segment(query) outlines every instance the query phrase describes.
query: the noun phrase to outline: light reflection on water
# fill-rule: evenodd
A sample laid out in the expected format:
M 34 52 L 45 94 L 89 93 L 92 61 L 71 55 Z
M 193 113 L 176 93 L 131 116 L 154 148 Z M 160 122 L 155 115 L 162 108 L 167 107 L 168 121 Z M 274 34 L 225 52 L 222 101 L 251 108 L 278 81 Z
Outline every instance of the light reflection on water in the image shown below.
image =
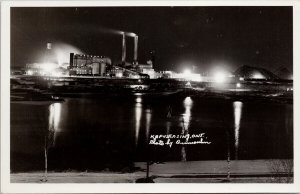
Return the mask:
M 168 120 L 166 123 L 166 134 L 170 134 L 171 124 L 170 120 L 169 122 Z
M 85 170 L 86 166 L 82 166 L 88 155 L 95 164 L 89 164 L 88 168 L 95 169 L 113 161 L 121 162 L 120 158 L 125 158 L 126 162 L 143 161 L 150 154 L 145 151 L 145 138 L 153 133 L 161 134 L 166 133 L 177 134 L 202 130 L 207 133 L 208 137 L 213 143 L 208 146 L 200 146 L 185 146 L 173 145 L 172 150 L 166 147 L 150 146 L 152 155 L 149 156 L 159 161 L 198 160 L 226 160 L 225 133 L 224 127 L 220 125 L 218 114 L 220 107 L 224 109 L 224 115 L 228 116 L 224 121 L 226 126 L 231 127 L 232 135 L 230 142 L 232 153 L 236 155 L 236 159 L 270 159 L 293 158 L 293 105 L 289 104 L 258 103 L 246 102 L 222 102 L 191 97 L 173 99 L 165 103 L 160 98 L 156 99 L 141 95 L 137 95 L 132 98 L 126 99 L 120 103 L 120 99 L 89 99 L 85 98 L 75 99 L 71 98 L 62 103 L 55 103 L 48 106 L 16 105 L 12 103 L 11 130 L 12 153 L 11 158 L 13 170 L 36 170 L 34 163 L 37 157 L 43 156 L 42 149 L 37 149 L 44 145 L 44 134 L 35 135 L 43 130 L 49 129 L 49 133 L 53 132 L 55 149 L 51 149 L 49 153 L 50 168 L 55 169 L 75 168 Z M 50 114 L 38 120 L 37 115 L 46 114 Z M 167 116 L 165 110 L 170 110 L 173 115 Z M 71 166 L 66 166 L 58 160 L 63 161 Z M 113 143 L 108 145 L 104 143 L 109 140 Z M 257 137 L 263 144 L 257 144 Z M 125 157 L 132 155 L 134 159 Z M 41 170 L 44 165 L 41 160 Z M 32 150 L 35 150 L 32 157 Z
M 240 130 L 240 126 L 242 115 L 242 111 L 243 103 L 239 101 L 235 101 L 233 104 L 234 112 L 234 133 L 235 143 L 234 141 L 235 149 L 235 158 L 237 161 L 238 157 L 239 142 Z
M 148 143 L 150 130 L 151 120 L 152 114 L 151 109 L 147 108 L 145 112 L 146 112 L 146 140 L 145 138 L 147 144 L 147 141 Z
M 54 133 L 54 140 L 53 144 L 55 145 L 56 140 L 57 136 L 57 132 L 61 132 L 60 124 L 61 120 L 61 103 L 54 103 L 49 106 L 49 122 L 48 131 Z
M 142 100 L 141 96 L 137 96 L 135 100 L 136 104 L 135 102 L 135 145 L 139 144 L 138 143 L 139 136 L 140 126 L 142 115 L 142 108 L 143 110 L 142 104 Z
M 189 129 L 191 117 L 191 110 L 193 105 L 193 101 L 192 101 L 191 97 L 186 97 L 184 101 L 183 102 L 183 106 L 184 104 L 185 111 L 182 115 L 183 123 L 182 130 L 182 134 L 185 134 L 189 132 Z M 186 161 L 186 147 L 184 146 L 182 146 L 181 153 L 181 161 Z
M 183 126 L 184 130 L 188 131 L 190 123 L 191 117 L 191 110 L 193 103 L 193 102 L 191 98 L 192 97 L 186 97 L 184 101 L 183 100 L 184 109 L 185 107 L 185 112 L 183 114 Z

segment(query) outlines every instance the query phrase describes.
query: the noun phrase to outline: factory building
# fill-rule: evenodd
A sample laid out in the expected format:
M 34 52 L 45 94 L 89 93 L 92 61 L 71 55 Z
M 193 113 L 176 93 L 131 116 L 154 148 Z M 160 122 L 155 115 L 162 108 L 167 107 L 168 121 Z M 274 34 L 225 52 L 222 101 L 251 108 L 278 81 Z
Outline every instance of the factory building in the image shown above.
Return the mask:
M 70 75 L 90 75 L 105 76 L 106 72 L 107 66 L 111 65 L 111 59 L 107 57 L 87 55 L 82 55 L 78 54 L 70 53 L 70 62 L 69 67 L 70 71 Z
M 156 74 L 153 68 L 153 65 L 151 60 L 147 61 L 147 64 L 141 64 L 137 65 L 136 70 L 136 71 L 140 73 L 149 75 L 149 76 L 151 79 L 156 78 Z
M 114 67 L 111 68 L 109 72 L 109 75 L 112 77 L 122 78 L 124 74 L 124 69 L 119 67 L 114 66 Z

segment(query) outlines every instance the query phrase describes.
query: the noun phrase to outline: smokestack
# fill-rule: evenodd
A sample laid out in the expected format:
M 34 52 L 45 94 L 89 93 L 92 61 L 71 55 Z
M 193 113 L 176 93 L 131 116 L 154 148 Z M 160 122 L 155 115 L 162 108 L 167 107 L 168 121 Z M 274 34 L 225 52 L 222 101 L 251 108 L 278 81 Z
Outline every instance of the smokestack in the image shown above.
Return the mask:
M 123 31 L 122 38 L 122 64 L 125 64 L 126 58 L 126 37 L 124 32 Z
M 134 62 L 137 62 L 138 54 L 138 38 L 137 34 L 134 38 Z
M 70 53 L 70 64 L 69 62 L 70 69 L 73 68 L 73 63 L 74 53 Z

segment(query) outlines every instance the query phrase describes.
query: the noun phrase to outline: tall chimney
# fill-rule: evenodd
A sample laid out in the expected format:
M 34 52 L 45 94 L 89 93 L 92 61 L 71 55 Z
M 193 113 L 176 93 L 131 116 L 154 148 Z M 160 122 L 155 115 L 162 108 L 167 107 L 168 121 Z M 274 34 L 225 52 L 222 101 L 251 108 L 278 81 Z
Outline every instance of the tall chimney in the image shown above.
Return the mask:
M 134 38 L 134 62 L 137 62 L 138 54 L 138 38 L 137 34 Z
M 74 53 L 70 53 L 70 60 L 69 67 L 72 68 L 73 68 L 73 63 Z
M 122 38 L 122 64 L 125 64 L 126 58 L 126 39 L 125 34 L 123 31 Z

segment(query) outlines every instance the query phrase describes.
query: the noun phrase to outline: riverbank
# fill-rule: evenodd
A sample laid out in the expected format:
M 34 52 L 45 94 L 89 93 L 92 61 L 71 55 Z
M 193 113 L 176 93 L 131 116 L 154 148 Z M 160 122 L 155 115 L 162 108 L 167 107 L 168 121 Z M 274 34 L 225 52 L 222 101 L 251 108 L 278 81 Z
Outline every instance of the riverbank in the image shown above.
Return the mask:
M 149 174 L 152 180 L 156 183 L 223 183 L 229 181 L 233 183 L 286 183 L 292 182 L 293 170 L 293 160 L 241 160 L 231 161 L 229 167 L 227 161 L 221 160 L 219 161 L 199 161 L 177 162 L 157 163 L 151 164 Z M 145 177 L 147 167 L 145 162 L 136 162 L 135 167 L 140 170 L 130 173 L 102 172 L 48 172 L 47 183 L 135 183 L 136 181 Z M 31 172 L 29 173 L 11 173 L 11 183 L 43 183 L 44 176 L 44 172 Z M 227 179 L 228 173 L 230 171 L 230 179 Z

